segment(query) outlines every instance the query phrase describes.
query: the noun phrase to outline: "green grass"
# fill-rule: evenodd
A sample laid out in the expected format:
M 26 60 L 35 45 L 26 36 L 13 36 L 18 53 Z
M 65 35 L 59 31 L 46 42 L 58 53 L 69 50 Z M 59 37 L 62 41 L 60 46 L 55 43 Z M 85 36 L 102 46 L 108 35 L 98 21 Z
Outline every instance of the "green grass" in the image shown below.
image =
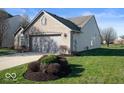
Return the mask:
M 120 83 L 124 83 L 124 46 L 120 45 L 110 45 L 110 46 L 108 49 L 106 46 L 102 46 L 102 48 L 96 49 L 91 50 L 80 53 L 81 54 L 77 56 L 67 57 L 67 58 L 70 64 L 72 71 L 69 76 L 56 80 L 42 82 L 38 82 L 27 80 L 23 78 L 23 75 L 27 68 L 27 64 L 25 65 L 23 65 L 9 69 L 5 70 L 0 72 L 0 83 L 39 83 L 46 84 L 44 83 L 51 84 L 63 84 L 61 83 L 68 84 L 75 84 L 94 83 L 104 83 L 111 84 Z M 6 80 L 5 78 L 5 74 L 7 73 L 16 73 L 17 75 L 17 76 L 16 80 Z
M 0 56 L 11 54 L 15 52 L 15 50 L 7 48 L 0 48 Z

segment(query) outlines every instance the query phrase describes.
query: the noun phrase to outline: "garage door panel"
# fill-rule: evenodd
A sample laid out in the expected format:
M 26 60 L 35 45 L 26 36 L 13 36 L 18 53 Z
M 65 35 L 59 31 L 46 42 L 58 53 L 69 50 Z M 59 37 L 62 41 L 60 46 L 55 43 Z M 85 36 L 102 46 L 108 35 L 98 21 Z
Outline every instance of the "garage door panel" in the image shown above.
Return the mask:
M 61 42 L 60 39 L 61 41 L 61 37 L 59 36 L 34 36 L 36 37 L 32 37 L 32 51 L 36 52 L 49 53 L 57 53 L 59 50 L 59 46 Z

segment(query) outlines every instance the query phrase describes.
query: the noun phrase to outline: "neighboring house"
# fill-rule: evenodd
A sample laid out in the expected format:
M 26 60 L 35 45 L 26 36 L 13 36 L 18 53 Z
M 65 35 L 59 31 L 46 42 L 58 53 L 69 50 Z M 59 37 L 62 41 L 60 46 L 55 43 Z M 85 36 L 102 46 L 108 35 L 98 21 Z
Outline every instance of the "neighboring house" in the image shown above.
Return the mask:
M 66 19 L 50 13 L 45 11 L 41 11 L 37 16 L 24 30 L 20 28 L 15 35 L 15 49 L 22 49 L 22 47 L 25 48 L 30 51 L 45 53 L 61 53 L 70 54 L 74 52 L 78 52 L 90 49 L 99 48 L 101 45 L 101 38 L 99 30 L 94 16 L 83 16 Z
M 1 18 L 0 23 L 1 21 L 0 26 L 3 26 L 0 28 L 5 30 L 2 30 L 6 32 L 4 32 L 4 36 L 2 42 L 2 46 L 1 47 L 11 48 L 14 47 L 14 34 L 20 26 L 22 23 L 23 25 L 24 19 L 22 16 L 16 15 L 18 16 L 13 16 L 8 13 L 4 11 L 0 11 L 0 20 Z
M 124 39 L 120 38 L 118 38 L 114 40 L 113 43 L 114 44 L 119 44 L 117 45 L 122 44 L 123 46 L 124 42 Z

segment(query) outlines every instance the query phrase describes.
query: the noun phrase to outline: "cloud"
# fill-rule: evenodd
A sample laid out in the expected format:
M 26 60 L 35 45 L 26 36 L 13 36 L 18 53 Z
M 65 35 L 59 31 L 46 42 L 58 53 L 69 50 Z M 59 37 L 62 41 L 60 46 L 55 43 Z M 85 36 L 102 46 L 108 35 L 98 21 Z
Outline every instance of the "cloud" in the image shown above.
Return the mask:
M 21 7 L 18 11 L 20 12 L 20 15 L 27 15 L 27 10 L 22 8 Z
M 20 15 L 23 16 L 25 15 L 29 17 L 30 20 L 31 18 L 31 20 L 40 12 L 36 10 L 38 9 L 33 8 L 35 9 L 31 8 L 33 9 L 20 8 L 19 11 L 20 11 Z
M 82 15 L 84 16 L 89 15 L 93 15 L 95 13 L 88 11 L 84 12 Z
M 84 15 L 94 15 L 99 18 L 103 17 L 106 18 L 124 18 L 124 14 L 121 14 L 113 10 L 105 10 L 105 11 L 98 13 L 93 12 L 89 11 L 87 11 L 81 14 Z
M 124 19 L 124 14 L 119 12 L 120 11 L 117 11 L 113 9 L 107 9 L 99 12 L 97 11 L 86 11 L 81 14 L 84 15 L 95 15 L 97 22 L 100 28 L 102 28 L 113 27 L 116 31 L 118 35 L 119 36 L 124 34 L 123 30 L 124 22 L 123 23 Z
M 26 9 L 21 9 L 22 14 L 23 13 L 26 13 Z

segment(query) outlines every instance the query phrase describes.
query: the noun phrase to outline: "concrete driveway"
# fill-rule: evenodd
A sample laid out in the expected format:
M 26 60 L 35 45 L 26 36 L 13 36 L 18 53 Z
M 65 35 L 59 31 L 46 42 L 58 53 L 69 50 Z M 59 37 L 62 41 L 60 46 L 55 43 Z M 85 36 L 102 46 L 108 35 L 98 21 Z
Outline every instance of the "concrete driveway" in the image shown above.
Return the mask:
M 13 54 L 4 56 L 0 56 L 0 70 L 8 69 L 9 68 L 20 65 L 27 63 L 29 63 L 37 60 L 44 55 L 40 54 L 41 53 L 15 53 L 17 54 Z

